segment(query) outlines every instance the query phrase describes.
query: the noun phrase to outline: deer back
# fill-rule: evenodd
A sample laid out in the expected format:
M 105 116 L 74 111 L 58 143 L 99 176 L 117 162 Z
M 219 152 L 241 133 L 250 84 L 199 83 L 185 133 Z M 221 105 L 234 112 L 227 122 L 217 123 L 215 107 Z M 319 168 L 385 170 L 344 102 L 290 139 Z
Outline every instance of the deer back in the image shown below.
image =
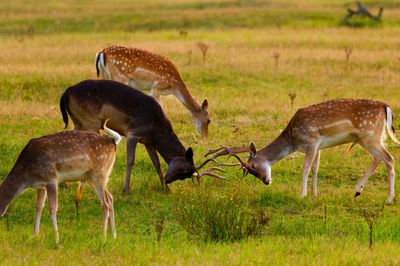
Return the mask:
M 104 66 L 109 69 L 103 69 L 102 73 L 106 75 L 105 78 L 111 79 L 125 83 L 130 79 L 137 79 L 139 80 L 145 78 L 159 81 L 167 84 L 182 83 L 184 82 L 175 64 L 167 58 L 158 54 L 137 48 L 126 47 L 119 45 L 114 45 L 106 48 L 99 52 L 96 57 L 96 66 L 98 75 L 101 67 Z M 100 61 L 101 58 L 103 62 Z
M 115 159 L 116 147 L 113 139 L 106 137 L 94 132 L 86 131 L 65 131 L 35 139 L 30 140 L 21 153 L 12 171 L 18 172 L 24 175 L 28 175 L 34 177 L 35 182 L 45 181 L 53 175 L 53 178 L 67 178 L 66 173 L 72 173 L 76 172 L 76 178 L 79 178 L 79 174 L 83 174 L 89 171 L 94 171 L 107 170 L 110 166 L 110 161 Z M 57 180 L 62 182 L 63 180 Z
M 163 127 L 172 128 L 158 103 L 151 97 L 126 85 L 114 81 L 106 80 L 85 80 L 67 89 L 61 98 L 61 109 L 65 109 L 69 113 L 76 126 L 80 129 L 88 129 L 99 130 L 106 119 L 110 119 L 108 126 L 126 137 L 128 132 L 133 130 L 137 135 L 141 135 L 148 131 Z
M 386 109 L 388 106 L 384 103 L 366 99 L 340 99 L 338 100 L 333 100 L 314 105 L 298 110 L 289 123 L 286 129 L 294 142 L 301 140 L 307 141 L 322 136 L 332 136 L 340 134 L 348 134 L 350 139 L 345 139 L 349 142 L 368 135 L 381 134 L 384 129 L 383 127 L 386 116 Z

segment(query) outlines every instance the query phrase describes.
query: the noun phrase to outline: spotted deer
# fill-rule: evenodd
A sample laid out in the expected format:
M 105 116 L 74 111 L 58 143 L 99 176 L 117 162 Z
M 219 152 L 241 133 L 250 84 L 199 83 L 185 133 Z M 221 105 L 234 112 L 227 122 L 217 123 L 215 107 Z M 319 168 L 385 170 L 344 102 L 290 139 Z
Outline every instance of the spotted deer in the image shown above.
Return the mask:
M 85 181 L 91 184 L 100 199 L 103 212 L 103 236 L 105 240 L 108 224 L 109 223 L 114 239 L 116 235 L 114 220 L 113 199 L 107 188 L 108 179 L 113 166 L 116 152 L 116 145 L 121 139 L 120 135 L 104 126 L 105 131 L 114 137 L 112 139 L 94 132 L 86 131 L 66 131 L 30 140 L 21 153 L 11 171 L 0 186 L 0 215 L 4 216 L 11 202 L 21 193 L 28 188 L 35 188 L 37 192 L 36 213 L 33 232 L 38 235 L 43 206 L 47 194 L 56 243 L 60 243 L 56 216 L 58 207 L 58 184 L 67 181 Z
M 388 172 L 389 188 L 389 195 L 386 202 L 391 204 L 395 195 L 394 186 L 395 182 L 394 159 L 384 146 L 386 131 L 394 142 L 400 144 L 394 135 L 393 116 L 390 107 L 384 103 L 365 99 L 337 99 L 306 107 L 297 111 L 281 134 L 271 143 L 258 152 L 252 142 L 249 147 L 223 148 L 210 151 L 207 155 L 215 153 L 211 158 L 216 158 L 222 155 L 233 155 L 238 159 L 246 174 L 248 172 L 260 179 L 266 186 L 272 182 L 270 166 L 292 153 L 297 151 L 305 153 L 305 157 L 302 176 L 303 179 L 301 197 L 305 197 L 307 193 L 307 180 L 310 169 L 312 170 L 312 182 L 313 196 L 317 196 L 317 176 L 320 158 L 320 150 L 347 143 L 352 143 L 350 150 L 354 145 L 359 144 L 373 156 L 372 164 L 357 183 L 355 196 L 359 196 L 369 177 L 383 160 Z M 250 156 L 246 164 L 236 154 L 250 151 Z
M 131 171 L 134 163 L 136 146 L 139 142 L 144 145 L 165 190 L 169 191 L 168 183 L 181 179 L 190 178 L 195 174 L 199 176 L 206 175 L 220 177 L 211 171 L 216 170 L 221 170 L 214 167 L 206 170 L 201 174 L 197 171 L 212 160 L 207 160 L 199 166 L 195 166 L 193 160 L 193 152 L 191 148 L 186 149 L 174 132 L 170 122 L 166 117 L 158 103 L 151 97 L 124 84 L 109 80 L 85 80 L 67 89 L 63 94 L 60 100 L 60 108 L 66 128 L 68 124 L 68 114 L 73 121 L 76 130 L 89 130 L 98 132 L 106 119 L 110 119 L 109 127 L 127 138 L 126 144 L 127 154 L 127 163 L 124 193 L 130 192 L 130 183 Z M 168 169 L 164 178 L 161 170 L 158 152 L 168 165 Z M 78 189 L 77 200 L 81 197 Z
M 201 136 L 207 135 L 210 121 L 208 110 L 208 102 L 205 98 L 200 106 L 197 101 L 190 93 L 182 78 L 175 64 L 164 56 L 144 50 L 136 48 L 132 48 L 119 45 L 113 45 L 102 50 L 96 54 L 96 64 L 97 76 L 101 75 L 105 79 L 117 81 L 125 84 L 139 90 L 150 90 L 150 94 L 160 103 L 160 95 L 174 95 L 185 107 L 189 112 L 196 128 Z

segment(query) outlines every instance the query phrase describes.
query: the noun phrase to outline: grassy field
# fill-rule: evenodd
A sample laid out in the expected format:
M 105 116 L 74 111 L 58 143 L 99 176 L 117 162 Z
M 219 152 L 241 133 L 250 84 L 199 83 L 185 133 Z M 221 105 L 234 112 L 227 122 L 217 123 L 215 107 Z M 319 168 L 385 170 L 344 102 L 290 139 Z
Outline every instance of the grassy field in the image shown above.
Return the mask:
M 341 0 L 273 1 L 202 1 L 124 1 L 87 1 L 40 1 L 0 1 L 0 181 L 8 174 L 19 154 L 29 139 L 63 130 L 63 124 L 58 106 L 60 94 L 68 87 L 84 79 L 95 78 L 94 54 L 108 44 L 121 44 L 143 48 L 163 54 L 176 62 L 191 92 L 198 99 L 208 98 L 212 122 L 208 139 L 199 138 L 185 109 L 174 97 L 163 97 L 163 106 L 177 134 L 186 147 L 192 146 L 196 163 L 200 163 L 207 150 L 221 145 L 240 146 L 254 141 L 259 149 L 277 136 L 298 108 L 325 100 L 346 97 L 375 99 L 388 103 L 396 113 L 395 127 L 400 129 L 400 19 L 400 5 L 395 1 L 365 1 L 375 14 L 381 4 L 385 7 L 382 23 L 359 22 L 365 27 L 351 28 L 340 25 L 349 3 Z M 295 154 L 274 165 L 272 171 L 273 183 L 268 187 L 252 176 L 242 177 L 239 170 L 228 168 L 225 182 L 206 177 L 200 187 L 188 180 L 172 183 L 172 194 L 164 195 L 155 171 L 143 147 L 139 145 L 132 177 L 132 189 L 129 195 L 122 195 L 126 158 L 124 141 L 119 147 L 109 186 L 114 198 L 118 240 L 109 239 L 103 246 L 101 239 L 101 208 L 96 195 L 88 189 L 81 205 L 81 216 L 76 218 L 74 200 L 75 184 L 60 190 L 58 219 L 62 244 L 55 249 L 49 213 L 44 210 L 40 236 L 32 236 L 36 191 L 28 190 L 14 201 L 6 217 L 0 219 L 0 265 L 31 264 L 113 264 L 237 265 L 248 264 L 295 264 L 400 265 L 400 214 L 398 197 L 390 207 L 384 205 L 387 194 L 387 173 L 382 164 L 370 179 L 360 198 L 353 198 L 356 181 L 369 166 L 371 159 L 358 145 L 350 155 L 342 145 L 322 152 L 319 176 L 319 197 L 300 199 L 303 154 Z M 224 220 L 230 212 L 251 219 L 256 213 L 263 213 L 268 221 L 258 236 L 235 241 L 213 241 L 208 238 L 206 224 L 210 219 L 221 223 L 213 227 L 222 231 L 236 230 Z M 373 233 L 374 245 L 369 249 L 369 229 L 366 220 L 368 215 L 380 215 L 374 221 Z M 388 139 L 387 146 L 397 163 L 400 157 L 400 148 Z M 196 42 L 206 42 L 210 47 L 205 63 Z M 297 94 L 292 109 L 288 93 Z M 197 233 L 192 234 L 186 230 L 194 226 Z M 179 35 L 179 30 L 187 30 L 187 36 Z M 350 48 L 352 52 L 346 61 L 346 51 Z

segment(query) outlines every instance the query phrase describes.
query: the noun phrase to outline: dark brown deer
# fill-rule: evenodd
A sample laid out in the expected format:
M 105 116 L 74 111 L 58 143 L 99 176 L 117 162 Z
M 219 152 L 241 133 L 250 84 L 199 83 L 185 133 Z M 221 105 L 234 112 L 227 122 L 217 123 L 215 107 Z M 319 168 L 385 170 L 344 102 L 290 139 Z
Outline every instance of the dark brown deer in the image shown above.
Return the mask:
M 106 237 L 108 221 L 114 238 L 116 238 L 116 234 L 114 220 L 113 199 L 107 188 L 108 179 L 114 163 L 116 151 L 116 145 L 121 139 L 118 133 L 111 130 L 104 126 L 105 131 L 112 135 L 112 139 L 94 132 L 86 131 L 66 131 L 30 140 L 21 153 L 11 171 L 0 186 L 0 215 L 4 216 L 10 203 L 15 198 L 26 189 L 31 187 L 37 189 L 37 193 L 36 214 L 34 226 L 34 234 L 38 234 L 42 210 L 47 193 L 49 206 L 55 237 L 56 244 L 60 243 L 56 216 L 58 205 L 58 184 L 67 181 L 76 181 L 83 180 L 92 184 L 100 199 L 103 211 L 103 237 Z
M 135 158 L 135 150 L 138 142 L 144 144 L 147 152 L 156 170 L 162 185 L 168 191 L 167 184 L 173 181 L 192 177 L 195 172 L 212 160 L 207 160 L 197 168 L 193 163 L 193 152 L 190 147 L 186 150 L 174 132 L 171 124 L 163 112 L 161 107 L 155 99 L 141 92 L 121 83 L 109 80 L 87 80 L 81 82 L 65 91 L 60 100 L 60 106 L 65 126 L 68 127 L 68 113 L 72 120 L 77 130 L 90 130 L 98 132 L 106 119 L 110 119 L 109 127 L 127 138 L 127 163 L 124 193 L 130 192 L 130 177 Z M 157 152 L 169 166 L 164 180 Z M 210 168 L 199 175 L 210 175 L 217 177 L 212 171 L 216 168 Z
M 351 148 L 358 143 L 373 156 L 373 163 L 358 182 L 356 188 L 356 196 L 360 195 L 369 177 L 383 160 L 388 172 L 389 182 L 389 195 L 386 202 L 391 204 L 395 195 L 394 183 L 395 175 L 393 158 L 383 145 L 386 131 L 394 142 L 399 143 L 394 134 L 392 110 L 385 103 L 364 99 L 340 99 L 325 102 L 307 107 L 297 111 L 281 134 L 270 144 L 258 151 L 252 142 L 249 147 L 224 148 L 212 150 L 206 155 L 217 153 L 210 158 L 216 158 L 222 155 L 232 155 L 236 157 L 245 171 L 254 175 L 267 185 L 271 183 L 271 165 L 277 162 L 292 153 L 298 151 L 305 153 L 305 158 L 302 177 L 303 179 L 301 197 L 305 197 L 307 193 L 307 178 L 311 167 L 312 177 L 313 196 L 317 196 L 317 175 L 319 166 L 320 150 L 347 143 L 352 143 Z M 246 164 L 235 154 L 250 151 L 250 157 Z

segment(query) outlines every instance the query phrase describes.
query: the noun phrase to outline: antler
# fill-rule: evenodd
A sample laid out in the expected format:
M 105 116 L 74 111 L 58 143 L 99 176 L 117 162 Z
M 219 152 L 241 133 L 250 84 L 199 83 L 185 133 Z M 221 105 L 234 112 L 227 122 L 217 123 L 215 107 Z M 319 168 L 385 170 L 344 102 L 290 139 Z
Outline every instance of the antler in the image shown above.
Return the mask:
M 222 176 L 217 174 L 212 171 L 217 171 L 225 173 L 225 171 L 218 167 L 211 167 L 207 169 L 200 173 L 198 171 L 208 163 L 210 162 L 214 162 L 220 165 L 227 166 L 241 166 L 245 176 L 248 173 L 244 162 L 235 154 L 240 153 L 249 152 L 249 147 L 237 147 L 229 148 L 225 146 L 221 146 L 221 147 L 213 150 L 209 150 L 205 156 L 206 157 L 212 154 L 215 154 L 207 159 L 198 166 L 196 166 L 196 172 L 193 177 L 197 177 L 198 183 L 200 178 L 206 175 L 214 177 L 218 179 L 227 180 Z M 222 155 L 227 155 L 235 157 L 240 163 L 233 164 L 225 163 L 220 163 L 215 159 Z
M 216 160 L 214 159 L 216 158 L 209 158 L 207 159 L 202 163 L 198 166 L 196 166 L 196 170 L 199 170 L 203 167 L 208 163 L 210 162 L 214 162 L 218 164 L 220 163 Z
M 213 150 L 209 150 L 207 154 L 203 157 L 206 157 L 212 154 L 214 154 L 211 158 L 215 159 L 220 156 L 227 155 L 232 155 L 240 153 L 248 152 L 250 151 L 249 147 L 245 146 L 241 147 L 235 147 L 229 148 L 225 146 L 220 146 L 222 147 Z
M 247 170 L 246 165 L 237 154 L 240 153 L 248 152 L 250 151 L 249 147 L 245 146 L 241 147 L 235 147 L 229 148 L 225 146 L 221 146 L 220 148 L 209 150 L 205 157 L 209 155 L 214 154 L 213 156 L 208 159 L 214 159 L 214 161 L 217 157 L 227 155 L 235 157 L 235 158 L 240 162 L 235 164 L 223 163 L 219 163 L 220 165 L 227 166 L 240 166 L 241 169 L 243 169 L 243 174 L 244 176 L 248 174 Z
M 202 168 L 208 163 L 210 162 L 214 162 L 218 164 L 221 164 L 214 158 L 208 158 L 198 166 L 195 166 L 195 170 L 196 169 L 194 176 L 193 174 L 193 179 L 194 177 L 196 178 L 198 183 L 200 184 L 200 178 L 206 175 L 214 177 L 220 179 L 225 180 L 225 178 L 217 174 L 212 172 L 214 170 L 222 172 L 226 172 L 225 171 L 218 167 L 212 167 L 208 168 L 202 172 L 201 173 L 197 172 Z
M 226 172 L 222 169 L 218 167 L 212 167 L 208 168 L 204 171 L 200 173 L 198 171 L 196 174 L 198 179 L 206 175 L 214 177 L 218 179 L 226 180 L 225 179 L 224 177 L 217 174 L 213 172 L 214 170 L 217 171 L 225 173 Z

